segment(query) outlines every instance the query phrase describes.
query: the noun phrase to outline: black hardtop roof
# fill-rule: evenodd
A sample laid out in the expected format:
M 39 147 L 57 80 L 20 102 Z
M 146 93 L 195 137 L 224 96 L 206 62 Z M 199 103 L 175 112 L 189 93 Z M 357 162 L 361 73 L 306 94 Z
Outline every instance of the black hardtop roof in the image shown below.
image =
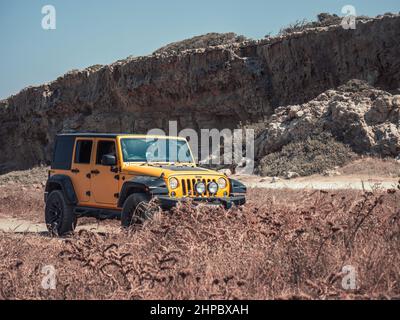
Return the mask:
M 146 134 L 142 134 L 122 133 L 92 133 L 84 132 L 82 133 L 62 133 L 55 135 L 58 137 L 69 137 L 73 138 L 77 137 L 96 138 L 116 138 L 119 136 L 125 136 L 140 137 L 147 136 Z M 163 136 L 163 137 L 183 139 L 182 137 L 167 136 Z M 158 137 L 158 135 L 147 135 L 150 137 Z
M 117 136 L 126 135 L 133 135 L 135 134 L 123 133 L 60 133 L 62 134 L 57 134 L 57 137 L 65 137 L 63 136 L 72 137 L 85 137 L 104 138 L 116 138 Z

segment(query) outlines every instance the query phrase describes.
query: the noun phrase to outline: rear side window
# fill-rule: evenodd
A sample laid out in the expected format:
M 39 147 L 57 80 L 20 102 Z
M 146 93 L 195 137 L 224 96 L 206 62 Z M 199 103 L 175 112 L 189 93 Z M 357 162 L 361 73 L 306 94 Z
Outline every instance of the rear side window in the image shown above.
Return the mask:
M 75 157 L 74 163 L 86 164 L 90 164 L 91 155 L 93 142 L 92 140 L 78 140 L 76 144 Z
M 57 136 L 53 156 L 53 160 L 51 166 L 52 169 L 65 170 L 70 170 L 71 168 L 72 157 L 75 139 L 75 137 L 67 136 Z

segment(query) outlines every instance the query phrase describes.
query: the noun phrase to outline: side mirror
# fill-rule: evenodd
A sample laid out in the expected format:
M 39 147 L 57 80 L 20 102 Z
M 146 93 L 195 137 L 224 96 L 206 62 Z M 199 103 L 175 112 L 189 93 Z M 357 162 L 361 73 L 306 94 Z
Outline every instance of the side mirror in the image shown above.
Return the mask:
M 104 166 L 115 166 L 117 164 L 116 157 L 113 155 L 103 155 L 102 157 L 101 164 Z

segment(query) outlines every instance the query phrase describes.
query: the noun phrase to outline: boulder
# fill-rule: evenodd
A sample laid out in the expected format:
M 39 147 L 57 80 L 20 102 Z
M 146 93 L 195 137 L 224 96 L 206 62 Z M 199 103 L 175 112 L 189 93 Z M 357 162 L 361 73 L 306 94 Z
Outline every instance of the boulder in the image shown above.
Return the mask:
M 332 177 L 336 176 L 340 176 L 341 174 L 338 170 L 332 169 L 334 170 L 325 170 L 322 174 L 323 176 Z
M 304 104 L 277 108 L 273 116 L 265 123 L 265 127 L 256 138 L 256 154 L 259 160 L 267 154 L 280 150 L 285 145 L 294 141 L 302 141 L 316 132 L 329 132 L 338 140 L 348 145 L 356 152 L 362 154 L 371 154 L 379 156 L 397 156 L 400 152 L 400 110 L 399 106 L 400 100 L 399 95 L 393 96 L 388 92 L 376 89 L 365 82 L 357 80 L 353 80 L 335 90 L 329 90 L 310 101 Z M 297 116 L 301 111 L 301 117 Z
M 295 172 L 289 171 L 290 172 L 285 172 L 284 177 L 284 178 L 288 180 L 293 179 L 300 177 L 300 175 L 299 174 Z

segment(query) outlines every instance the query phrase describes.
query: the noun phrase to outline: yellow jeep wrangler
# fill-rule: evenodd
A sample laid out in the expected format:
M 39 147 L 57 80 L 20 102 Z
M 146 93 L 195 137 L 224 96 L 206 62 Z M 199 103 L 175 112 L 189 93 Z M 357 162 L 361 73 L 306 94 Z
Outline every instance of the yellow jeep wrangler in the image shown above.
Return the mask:
M 219 205 L 229 208 L 233 205 L 244 205 L 245 199 L 246 187 L 241 183 L 213 170 L 197 167 L 188 143 L 186 139 L 179 137 L 115 134 L 83 134 L 59 134 L 56 139 L 51 167 L 45 189 L 45 219 L 48 229 L 52 234 L 60 236 L 73 232 L 79 217 L 90 216 L 101 219 L 112 218 L 119 218 L 123 227 L 143 222 L 150 215 L 149 210 L 138 210 L 139 206 L 147 206 L 151 200 L 155 198 L 154 202 L 164 210 L 170 209 L 180 201 L 192 199 L 193 203 L 202 202 Z

